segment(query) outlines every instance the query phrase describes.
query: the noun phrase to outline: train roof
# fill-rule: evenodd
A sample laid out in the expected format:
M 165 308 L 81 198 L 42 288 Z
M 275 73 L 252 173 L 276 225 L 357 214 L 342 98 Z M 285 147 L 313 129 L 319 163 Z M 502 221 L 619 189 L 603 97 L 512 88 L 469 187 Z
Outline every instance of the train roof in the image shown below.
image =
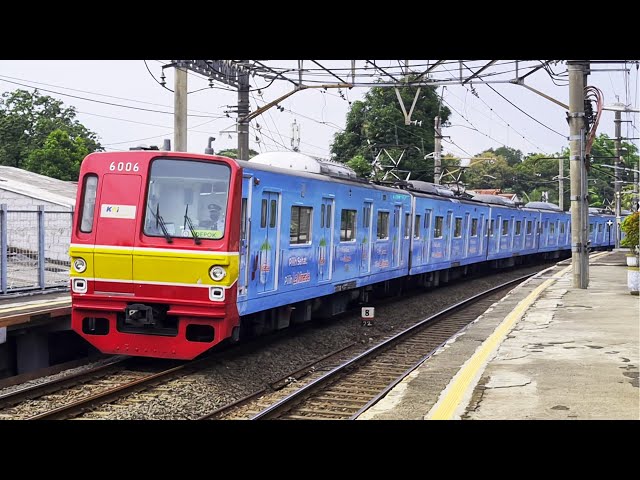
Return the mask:
M 473 194 L 473 199 L 480 202 L 499 205 L 516 208 L 517 207 L 516 203 L 511 200 L 507 199 L 507 198 L 496 195 L 484 194 Z
M 341 173 L 334 173 L 338 170 L 329 171 L 325 169 L 322 171 L 320 166 L 315 166 L 305 160 L 305 164 L 295 164 L 289 163 L 296 158 L 286 155 L 280 158 L 276 155 L 260 159 L 256 163 L 255 159 L 264 154 L 260 154 L 247 161 L 235 160 L 241 167 L 298 177 L 331 182 L 368 187 L 378 190 L 381 190 L 408 195 L 410 193 L 393 187 L 374 184 L 367 180 L 356 177 L 347 176 L 346 170 Z M 279 152 L 268 152 L 276 154 Z M 295 152 L 284 152 L 287 153 L 297 153 Z M 296 165 L 292 169 L 291 165 Z M 321 171 L 311 171 L 317 169 Z
M 357 175 L 355 171 L 346 164 L 333 160 L 314 157 L 296 152 L 267 152 L 256 155 L 248 161 L 253 164 L 259 164 L 294 170 L 327 175 L 331 177 L 357 180 Z
M 558 212 L 560 213 L 564 211 L 557 205 L 549 202 L 533 201 L 525 204 L 525 208 L 535 209 L 542 210 L 548 210 Z

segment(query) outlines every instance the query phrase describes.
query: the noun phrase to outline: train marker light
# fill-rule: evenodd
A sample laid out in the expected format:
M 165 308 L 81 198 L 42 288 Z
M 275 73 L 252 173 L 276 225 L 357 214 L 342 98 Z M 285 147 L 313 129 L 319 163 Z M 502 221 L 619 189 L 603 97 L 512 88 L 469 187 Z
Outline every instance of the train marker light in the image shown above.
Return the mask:
M 79 257 L 75 259 L 74 258 L 73 264 L 74 268 L 78 273 L 82 273 L 86 270 L 87 266 L 86 262 L 83 258 Z
M 224 268 L 220 266 L 212 266 L 209 271 L 209 274 L 212 280 L 216 281 L 220 281 L 226 276 L 226 272 Z

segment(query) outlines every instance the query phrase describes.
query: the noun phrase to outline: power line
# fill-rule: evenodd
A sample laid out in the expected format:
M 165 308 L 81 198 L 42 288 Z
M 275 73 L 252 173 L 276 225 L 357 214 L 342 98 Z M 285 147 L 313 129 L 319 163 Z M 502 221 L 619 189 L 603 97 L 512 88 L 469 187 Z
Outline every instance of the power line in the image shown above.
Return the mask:
M 35 87 L 18 82 L 7 80 L 0 78 L 0 81 L 19 85 L 25 87 L 43 91 L 60 95 L 97 103 L 124 108 L 142 111 L 172 115 L 175 113 L 157 110 L 125 105 L 93 99 L 59 92 L 43 88 Z M 225 118 L 225 116 L 221 116 L 213 117 L 209 115 L 198 115 L 188 114 L 188 116 L 202 118 Z
M 108 98 L 112 98 L 137 103 L 169 108 L 172 106 L 152 102 L 148 102 L 129 98 L 111 95 L 90 91 L 72 88 L 59 85 L 25 79 L 4 75 L 0 75 L 0 77 L 15 80 L 32 83 L 33 84 L 49 86 L 66 90 L 84 93 Z M 193 112 L 215 115 L 213 112 L 201 111 L 193 109 L 189 110 Z M 31 86 L 29 88 L 37 88 Z
M 565 139 L 567 139 L 567 135 L 561 133 L 557 131 L 538 120 L 522 109 L 505 97 L 489 84 L 484 84 L 506 101 L 520 111 L 541 125 Z
M 519 135 L 526 141 L 532 145 L 537 149 L 542 152 L 544 152 L 544 150 L 540 147 L 531 141 L 524 135 L 513 127 L 496 112 L 495 112 L 493 108 L 491 107 L 478 95 L 478 99 L 484 103 L 487 107 L 491 111 L 506 124 L 507 127 L 512 129 L 513 131 Z
M 502 145 L 506 147 L 510 146 L 506 144 L 477 129 L 473 123 L 462 114 L 455 109 L 449 102 L 443 99 L 441 100 L 448 105 L 450 107 L 459 115 L 473 127 L 472 129 L 485 136 Z
M 140 141 L 163 137 L 171 134 L 175 130 L 171 129 L 168 131 L 160 135 L 138 139 L 129 140 L 125 141 L 108 143 L 103 145 L 103 146 L 123 144 L 126 143 L 132 143 Z M 210 123 L 215 120 L 211 120 L 204 122 L 187 129 L 189 131 L 208 134 L 211 132 L 200 132 L 194 129 L 204 125 Z M 110 118 L 112 117 L 107 117 Z M 170 127 L 165 127 L 168 128 Z
M 80 114 L 93 116 L 125 122 L 167 129 L 171 129 L 174 127 L 167 125 L 161 125 L 121 118 L 117 117 L 109 116 L 77 110 L 76 112 Z M 197 133 L 209 134 L 209 132 L 194 130 L 192 129 L 207 124 L 220 119 L 216 118 L 207 121 L 191 128 L 187 130 Z

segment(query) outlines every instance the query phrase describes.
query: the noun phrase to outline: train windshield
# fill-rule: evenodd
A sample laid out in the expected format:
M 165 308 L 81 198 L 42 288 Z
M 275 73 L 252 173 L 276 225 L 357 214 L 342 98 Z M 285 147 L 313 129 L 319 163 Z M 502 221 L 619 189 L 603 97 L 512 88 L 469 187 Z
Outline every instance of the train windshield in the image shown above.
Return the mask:
M 181 159 L 157 159 L 152 162 L 145 210 L 144 233 L 149 236 L 165 237 L 170 243 L 173 237 L 194 237 L 207 239 L 221 239 L 224 235 L 226 221 L 225 217 L 229 193 L 230 175 L 230 168 L 225 164 Z

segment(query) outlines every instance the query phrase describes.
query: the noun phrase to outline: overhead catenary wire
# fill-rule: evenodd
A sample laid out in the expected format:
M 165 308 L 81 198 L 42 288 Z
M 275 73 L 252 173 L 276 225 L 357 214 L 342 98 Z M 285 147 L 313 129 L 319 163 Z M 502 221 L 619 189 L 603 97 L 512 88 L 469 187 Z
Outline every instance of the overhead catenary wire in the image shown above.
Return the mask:
M 169 112 L 126 105 L 103 101 L 55 91 L 47 89 L 35 87 L 18 82 L 7 80 L 0 78 L 0 81 L 19 85 L 36 90 L 40 90 L 51 93 L 92 102 L 96 103 L 109 105 L 129 109 L 163 114 L 174 115 L 174 112 Z M 225 116 L 200 115 L 188 114 L 186 116 L 201 118 L 224 118 Z
M 113 98 L 130 102 L 169 108 L 173 108 L 169 105 L 162 104 L 123 97 L 106 94 L 88 90 L 77 89 L 69 87 L 26 79 L 4 75 L 0 75 L 0 79 L 4 78 L 6 79 L 22 81 L 38 85 L 43 85 L 66 90 L 94 95 L 107 98 Z M 189 109 L 189 111 L 199 113 L 204 113 L 212 115 L 216 115 L 213 112 L 203 111 L 193 109 Z M 34 87 L 30 86 L 30 88 L 38 88 Z

